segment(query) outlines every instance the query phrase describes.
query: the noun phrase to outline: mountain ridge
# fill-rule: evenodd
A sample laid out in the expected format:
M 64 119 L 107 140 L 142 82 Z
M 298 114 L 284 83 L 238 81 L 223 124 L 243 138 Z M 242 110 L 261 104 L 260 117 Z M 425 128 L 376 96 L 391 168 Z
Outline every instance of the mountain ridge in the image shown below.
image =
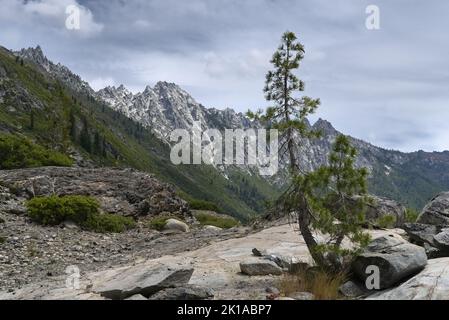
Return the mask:
M 175 128 L 191 129 L 194 121 L 201 121 L 202 130 L 213 128 L 221 129 L 228 128 L 258 128 L 258 124 L 251 121 L 244 115 L 229 108 L 222 110 L 214 108 L 208 108 L 196 101 L 189 93 L 173 83 L 161 81 L 156 83 L 154 87 L 147 86 L 143 91 L 134 94 L 123 85 L 106 87 L 95 92 L 85 81 L 60 64 L 54 64 L 46 58 L 40 47 L 20 50 L 14 54 L 31 61 L 47 71 L 74 90 L 98 100 L 106 104 L 111 108 L 147 128 L 167 145 L 169 133 Z M 420 208 L 435 193 L 449 188 L 449 161 L 449 152 L 430 152 L 419 151 L 408 153 L 382 148 L 351 136 L 351 140 L 359 152 L 356 165 L 368 168 L 370 175 L 370 191 L 380 196 L 390 197 L 412 207 Z M 334 128 L 330 122 L 320 118 L 311 127 L 321 130 L 324 138 L 314 140 L 304 139 L 298 152 L 299 162 L 305 170 L 312 170 L 326 163 L 334 139 L 340 132 Z M 268 178 L 270 183 L 281 183 L 285 180 L 282 171 L 278 177 Z M 242 169 L 247 174 L 252 174 L 251 170 L 247 168 Z

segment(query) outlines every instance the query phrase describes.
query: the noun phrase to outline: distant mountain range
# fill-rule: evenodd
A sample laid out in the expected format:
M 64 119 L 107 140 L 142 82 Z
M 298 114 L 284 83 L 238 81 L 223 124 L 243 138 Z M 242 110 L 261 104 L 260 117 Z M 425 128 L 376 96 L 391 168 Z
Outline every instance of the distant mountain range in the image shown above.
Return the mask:
M 202 166 L 173 166 L 168 159 L 168 137 L 171 130 L 178 128 L 191 129 L 193 121 L 201 121 L 203 129 L 214 128 L 222 130 L 226 128 L 258 128 L 258 124 L 249 120 L 246 116 L 231 109 L 220 110 L 206 107 L 197 102 L 190 94 L 173 83 L 159 82 L 152 88 L 147 86 L 143 92 L 133 94 L 122 85 L 118 87 L 107 87 L 96 92 L 89 85 L 65 66 L 49 61 L 39 47 L 12 52 L 3 48 L 0 52 L 0 130 L 28 135 L 44 145 L 54 145 L 56 139 L 60 145 L 64 145 L 67 152 L 76 152 L 96 165 L 116 165 L 129 166 L 156 173 L 163 179 L 176 185 L 187 198 L 204 199 L 218 204 L 223 210 L 241 218 L 247 218 L 264 210 L 264 202 L 277 195 L 285 182 L 285 170 L 274 177 L 260 177 L 254 167 L 242 166 L 220 167 Z M 430 153 L 421 151 L 409 153 L 383 149 L 358 139 L 351 138 L 359 152 L 357 164 L 370 170 L 369 188 L 372 193 L 397 200 L 408 206 L 420 209 L 429 199 L 442 190 L 449 190 L 449 152 L 436 152 Z M 311 126 L 323 133 L 322 138 L 302 141 L 298 156 L 301 164 L 308 171 L 326 163 L 334 138 L 340 133 L 328 122 L 321 119 Z M 42 116 L 36 118 L 43 127 L 52 126 L 53 116 L 57 119 L 56 130 L 60 133 L 50 135 L 51 130 L 43 131 L 27 129 L 25 124 L 28 120 L 27 116 L 33 109 Z M 93 144 L 100 138 L 104 152 L 100 155 L 83 147 L 79 137 L 84 131 Z M 25 61 L 24 66 L 16 62 L 16 56 Z M 282 159 L 282 168 L 287 163 Z

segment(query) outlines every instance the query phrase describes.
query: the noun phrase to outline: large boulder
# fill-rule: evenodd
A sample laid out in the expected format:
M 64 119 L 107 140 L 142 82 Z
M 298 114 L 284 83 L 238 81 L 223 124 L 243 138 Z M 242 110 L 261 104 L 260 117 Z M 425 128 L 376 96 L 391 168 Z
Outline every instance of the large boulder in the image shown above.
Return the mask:
M 392 227 L 401 227 L 405 220 L 406 208 L 402 205 L 396 201 L 389 199 L 384 198 L 370 195 L 369 197 L 371 201 L 367 205 L 365 214 L 366 220 L 370 225 L 380 227 L 379 222 L 386 216 L 390 216 L 394 217 L 394 221 Z M 358 199 L 357 195 L 354 199 Z
M 278 275 L 282 274 L 282 269 L 274 262 L 268 260 L 262 259 L 252 259 L 240 263 L 240 268 L 242 273 L 248 275 L 253 276 L 274 275 Z
M 427 257 L 424 248 L 407 242 L 398 236 L 389 235 L 378 238 L 372 241 L 367 247 L 362 254 L 357 257 L 353 263 L 353 271 L 361 280 L 365 281 L 370 274 L 366 273 L 368 266 L 378 266 L 380 274 L 380 289 L 388 288 L 397 283 L 401 280 L 417 273 L 424 268 L 427 263 Z
M 417 220 L 418 223 L 425 224 L 441 226 L 449 226 L 449 192 L 443 192 L 438 195 L 429 202 L 424 208 L 422 212 L 419 216 Z
M 146 266 L 142 265 L 109 270 L 98 274 L 95 279 L 91 291 L 110 299 L 124 299 L 139 294 L 148 297 L 163 289 L 187 284 L 193 273 L 193 268 L 189 267 L 165 265 L 166 264 L 156 264 L 158 265 Z
M 164 226 L 164 230 L 175 231 L 185 232 L 189 232 L 190 231 L 189 226 L 185 223 L 176 219 L 171 218 L 167 220 Z
M 424 270 L 399 286 L 390 290 L 372 295 L 367 299 L 387 300 L 449 300 L 449 258 L 439 258 L 430 260 Z

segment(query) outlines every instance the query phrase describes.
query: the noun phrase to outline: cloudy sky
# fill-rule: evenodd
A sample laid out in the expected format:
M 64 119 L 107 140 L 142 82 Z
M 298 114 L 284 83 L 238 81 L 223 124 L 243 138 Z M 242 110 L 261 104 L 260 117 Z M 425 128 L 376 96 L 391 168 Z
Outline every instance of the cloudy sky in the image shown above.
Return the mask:
M 407 151 L 424 150 L 428 151 L 449 149 L 449 2 L 445 0 L 424 1 L 418 0 L 139 0 L 42 0 L 38 1 L 0 0 L 0 45 L 14 50 L 39 44 L 51 60 L 63 63 L 86 80 L 97 90 L 105 86 L 123 84 L 136 93 L 160 80 L 175 82 L 192 94 L 197 101 L 209 107 L 232 107 L 240 111 L 266 106 L 263 95 L 264 75 L 270 68 L 269 60 L 284 30 L 294 31 L 307 50 L 298 74 L 306 83 L 306 95 L 322 98 L 322 105 L 316 117 L 325 118 L 341 131 L 383 147 Z M 66 9 L 68 5 L 77 5 L 81 10 L 80 30 L 68 30 L 65 26 L 67 16 Z M 365 23 L 367 16 L 365 9 L 368 5 L 377 5 L 380 11 L 380 30 L 367 30 Z

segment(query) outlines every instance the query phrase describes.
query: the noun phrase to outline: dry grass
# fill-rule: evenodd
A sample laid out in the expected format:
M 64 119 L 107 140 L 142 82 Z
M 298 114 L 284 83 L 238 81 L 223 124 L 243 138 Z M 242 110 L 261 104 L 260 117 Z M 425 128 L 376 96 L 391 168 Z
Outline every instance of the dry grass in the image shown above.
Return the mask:
M 346 280 L 346 274 L 329 274 L 323 271 L 314 269 L 310 269 L 308 270 L 302 270 L 295 274 L 286 274 L 281 278 L 279 288 L 282 296 L 288 296 L 298 292 L 309 292 L 315 295 L 315 300 L 335 300 L 341 298 L 339 292 L 339 288 Z

